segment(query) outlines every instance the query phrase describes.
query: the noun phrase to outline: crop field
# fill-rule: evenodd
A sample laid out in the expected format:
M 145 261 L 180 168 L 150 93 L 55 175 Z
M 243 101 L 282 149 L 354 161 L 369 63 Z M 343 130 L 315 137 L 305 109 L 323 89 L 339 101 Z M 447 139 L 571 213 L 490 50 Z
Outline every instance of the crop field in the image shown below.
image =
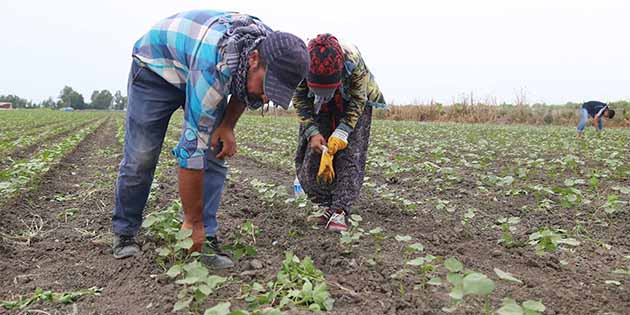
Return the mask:
M 220 235 L 224 245 L 238 262 L 234 270 L 210 271 L 186 251 L 192 244 L 189 232 L 179 230 L 181 208 L 177 191 L 176 162 L 169 152 L 179 138 L 182 113 L 178 111 L 170 122 L 139 237 L 144 254 L 132 259 L 116 260 L 111 256 L 113 192 L 124 139 L 124 112 L 60 112 L 44 110 L 0 111 L 0 314 L 309 314 L 317 311 L 339 314 L 628 314 L 630 303 L 630 129 L 607 129 L 599 135 L 590 127 L 583 140 L 575 139 L 575 127 L 436 123 L 374 120 L 362 194 L 353 207 L 350 230 L 342 234 L 330 233 L 307 222 L 308 216 L 321 210 L 309 201 L 293 196 L 294 164 L 298 125 L 296 118 L 246 114 L 240 119 L 236 132 L 238 155 L 228 160 L 230 169 L 219 213 Z

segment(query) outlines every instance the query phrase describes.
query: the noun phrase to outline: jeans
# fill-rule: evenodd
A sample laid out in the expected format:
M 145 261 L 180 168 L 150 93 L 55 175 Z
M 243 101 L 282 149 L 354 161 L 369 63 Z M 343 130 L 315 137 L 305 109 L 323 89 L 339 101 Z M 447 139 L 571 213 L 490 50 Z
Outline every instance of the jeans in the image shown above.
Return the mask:
M 128 83 L 128 106 L 126 114 L 126 126 L 123 158 L 120 164 L 119 173 L 115 189 L 115 205 L 112 218 L 113 232 L 118 235 L 135 236 L 139 230 L 142 223 L 144 209 L 146 205 L 156 167 L 171 116 L 179 108 L 185 104 L 186 97 L 184 92 L 172 85 L 150 70 L 134 60 L 132 65 Z M 206 152 L 206 162 L 204 168 L 203 218 L 206 236 L 214 236 L 218 228 L 216 217 L 227 172 L 227 168 L 223 160 L 216 159 L 216 152 Z
M 584 130 L 588 121 L 588 111 L 582 107 L 581 112 L 581 116 L 579 124 L 576 130 L 581 134 Z M 603 127 L 603 122 L 601 116 L 598 122 L 598 130 L 602 131 Z

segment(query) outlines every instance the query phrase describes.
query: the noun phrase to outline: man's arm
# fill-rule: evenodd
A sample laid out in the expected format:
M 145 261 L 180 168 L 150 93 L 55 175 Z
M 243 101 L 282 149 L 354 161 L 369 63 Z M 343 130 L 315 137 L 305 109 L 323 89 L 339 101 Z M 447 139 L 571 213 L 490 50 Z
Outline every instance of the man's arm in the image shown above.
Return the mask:
M 226 112 L 219 126 L 213 131 L 211 139 L 211 150 L 214 150 L 220 141 L 223 145 L 221 152 L 218 153 L 216 157 L 220 159 L 233 156 L 236 152 L 236 142 L 234 133 L 234 129 L 237 122 L 243 113 L 246 107 L 245 103 L 237 97 L 233 95 L 230 99 L 226 109 Z
M 601 118 L 601 114 L 600 116 L 599 114 L 595 116 L 593 120 L 593 124 L 595 128 L 597 131 L 601 131 L 600 126 L 599 128 Z

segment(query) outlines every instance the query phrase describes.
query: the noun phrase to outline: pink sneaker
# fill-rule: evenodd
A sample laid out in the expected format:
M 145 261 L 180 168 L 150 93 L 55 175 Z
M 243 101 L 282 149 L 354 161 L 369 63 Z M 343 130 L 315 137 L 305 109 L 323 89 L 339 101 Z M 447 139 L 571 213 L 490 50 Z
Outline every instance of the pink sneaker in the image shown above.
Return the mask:
M 338 210 L 334 212 L 332 210 L 326 223 L 326 229 L 330 231 L 339 232 L 347 231 L 348 228 L 345 217 L 345 212 L 342 210 Z

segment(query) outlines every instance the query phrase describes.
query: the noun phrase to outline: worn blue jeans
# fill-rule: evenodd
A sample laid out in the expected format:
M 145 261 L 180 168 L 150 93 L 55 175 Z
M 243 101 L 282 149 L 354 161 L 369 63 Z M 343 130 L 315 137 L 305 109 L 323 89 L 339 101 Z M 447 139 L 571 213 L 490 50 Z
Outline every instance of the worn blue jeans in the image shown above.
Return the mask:
M 576 130 L 581 134 L 584 130 L 588 121 L 588 117 L 589 115 L 587 110 L 583 108 L 582 108 L 580 114 L 581 112 L 581 116 L 579 124 Z M 601 116 L 598 122 L 598 130 L 602 130 L 603 126 L 603 122 Z
M 128 106 L 126 116 L 126 127 L 124 143 L 124 154 L 120 165 L 118 178 L 115 189 L 115 205 L 112 218 L 113 232 L 118 235 L 132 236 L 137 234 L 142 223 L 144 209 L 147 201 L 156 167 L 171 116 L 179 108 L 185 104 L 185 93 L 169 83 L 147 68 L 134 61 L 132 65 L 128 83 Z M 223 160 L 216 159 L 216 151 L 206 153 L 207 162 L 204 171 L 203 217 L 206 236 L 214 236 L 218 228 L 216 217 L 227 172 L 227 168 Z M 218 117 L 223 118 L 221 113 Z

